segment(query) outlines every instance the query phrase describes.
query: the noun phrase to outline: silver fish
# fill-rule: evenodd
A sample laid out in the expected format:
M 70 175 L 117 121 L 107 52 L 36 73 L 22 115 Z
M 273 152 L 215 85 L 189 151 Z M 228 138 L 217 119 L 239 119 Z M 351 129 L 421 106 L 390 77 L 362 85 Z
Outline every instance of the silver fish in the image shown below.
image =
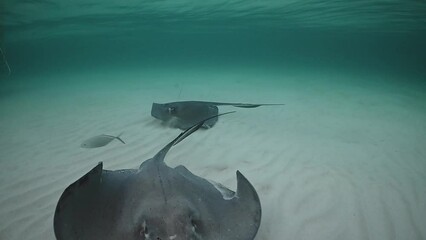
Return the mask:
M 81 145 L 82 148 L 95 148 L 102 147 L 108 144 L 115 139 L 116 139 L 125 144 L 125 142 L 120 138 L 121 134 L 117 135 L 119 136 L 114 136 L 102 134 L 88 139 L 84 141 Z

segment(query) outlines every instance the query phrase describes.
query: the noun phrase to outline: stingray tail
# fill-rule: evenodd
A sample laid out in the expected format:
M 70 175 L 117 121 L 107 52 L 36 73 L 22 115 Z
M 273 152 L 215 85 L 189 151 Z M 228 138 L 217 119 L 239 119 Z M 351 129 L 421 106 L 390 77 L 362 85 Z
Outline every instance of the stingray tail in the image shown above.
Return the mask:
M 242 108 L 256 108 L 262 106 L 273 106 L 286 105 L 284 104 L 258 104 L 240 103 L 232 103 L 214 102 L 208 102 L 211 104 L 218 106 L 232 106 Z
M 203 126 L 205 122 L 216 117 L 232 113 L 236 112 L 234 111 L 229 111 L 231 112 L 227 112 L 220 114 L 212 116 L 203 120 L 187 129 L 180 134 L 155 155 L 153 159 L 156 161 L 164 161 L 164 159 L 167 153 L 170 149 L 171 147 L 177 144 L 190 135 L 199 129 Z

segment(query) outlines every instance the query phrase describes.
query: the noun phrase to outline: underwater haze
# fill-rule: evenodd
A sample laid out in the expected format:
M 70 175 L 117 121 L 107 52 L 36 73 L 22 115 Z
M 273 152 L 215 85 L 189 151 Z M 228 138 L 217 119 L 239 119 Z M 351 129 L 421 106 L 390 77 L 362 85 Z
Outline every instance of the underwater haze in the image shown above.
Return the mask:
M 76 1 L 69 3 L 58 1 L 14 1 L 4 0 L 1 9 L 2 46 L 13 69 L 16 74 L 32 71 L 54 71 L 58 69 L 103 67 L 107 65 L 118 67 L 136 65 L 141 68 L 146 64 L 204 64 L 208 66 L 217 65 L 276 65 L 281 68 L 291 65 L 304 67 L 311 65 L 322 68 L 325 64 L 331 67 L 361 68 L 371 70 L 389 70 L 421 73 L 425 60 L 426 4 L 422 1 L 240 1 Z
M 426 36 L 426 2 L 422 0 L 329 0 L 246 0 L 218 1 L 162 0 L 104 0 L 67 1 L 51 0 L 1 0 L 0 5 L 0 208 L 0 239 L 54 239 L 53 218 L 58 201 L 64 189 L 102 161 L 106 170 L 137 168 L 179 134 L 181 130 L 172 128 L 151 117 L 151 104 L 191 100 L 255 104 L 270 103 L 286 104 L 248 109 L 220 106 L 218 112 L 237 111 L 220 118 L 217 124 L 208 130 L 198 131 L 171 149 L 165 162 L 171 166 L 183 165 L 198 176 L 218 182 L 234 190 L 236 186 L 235 171 L 240 170 L 257 191 L 262 205 L 262 221 L 255 240 L 298 239 L 396 239 L 417 240 L 426 239 L 426 189 Z M 84 140 L 104 134 L 118 136 L 127 144 L 109 140 L 106 146 L 90 149 L 80 147 Z

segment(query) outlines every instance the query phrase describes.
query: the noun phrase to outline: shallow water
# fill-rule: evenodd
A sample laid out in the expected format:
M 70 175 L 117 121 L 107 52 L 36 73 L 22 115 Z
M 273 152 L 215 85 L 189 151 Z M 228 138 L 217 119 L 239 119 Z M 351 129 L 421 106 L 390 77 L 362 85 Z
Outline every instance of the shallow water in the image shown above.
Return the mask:
M 235 170 L 242 171 L 258 191 L 263 207 L 262 222 L 256 240 L 287 239 L 426 239 L 426 232 L 422 226 L 426 219 L 426 90 L 426 13 L 426 3 L 419 1 L 196 1 L 74 1 L 70 3 L 54 1 L 5 1 L 1 3 L 1 46 L 5 56 L 0 68 L 0 239 L 54 239 L 53 226 L 54 210 L 62 190 L 102 160 L 106 169 L 136 168 L 181 131 L 163 126 L 149 115 L 152 102 L 195 100 L 258 103 L 285 103 L 285 107 L 263 107 L 255 109 L 237 109 L 223 106 L 220 111 L 237 110 L 236 114 L 225 116 L 212 129 L 198 132 L 172 149 L 166 161 L 171 166 L 184 165 L 198 175 L 221 183 L 235 190 Z M 127 145 L 114 141 L 106 147 L 88 151 L 79 147 L 83 140 L 101 134 L 117 134 L 122 132 Z

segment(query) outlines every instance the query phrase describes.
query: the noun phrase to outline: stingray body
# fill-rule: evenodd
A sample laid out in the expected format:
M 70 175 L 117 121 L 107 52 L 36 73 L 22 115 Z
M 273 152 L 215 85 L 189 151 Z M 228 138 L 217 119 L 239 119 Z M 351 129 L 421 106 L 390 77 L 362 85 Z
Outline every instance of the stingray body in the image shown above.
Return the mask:
M 55 237 L 59 240 L 153 240 L 253 240 L 260 225 L 261 215 L 261 205 L 257 194 L 251 183 L 237 170 L 237 191 L 233 192 L 221 185 L 196 176 L 183 166 L 172 168 L 165 165 L 164 158 L 170 148 L 201 127 L 205 122 L 201 122 L 183 132 L 152 158 L 142 163 L 139 169 L 128 169 L 112 171 L 103 169 L 101 162 L 78 180 L 65 189 L 57 205 L 54 218 Z
M 271 105 L 284 105 L 282 104 L 258 104 L 236 103 L 208 102 L 200 101 L 183 101 L 179 102 L 173 102 L 161 104 L 159 103 L 152 103 L 151 115 L 156 118 L 165 122 L 172 127 L 177 128 L 184 130 L 196 124 L 204 119 L 211 118 L 203 124 L 202 128 L 210 128 L 214 126 L 218 120 L 218 117 L 209 118 L 218 114 L 218 106 L 226 105 L 243 108 L 255 108 L 260 106 Z

